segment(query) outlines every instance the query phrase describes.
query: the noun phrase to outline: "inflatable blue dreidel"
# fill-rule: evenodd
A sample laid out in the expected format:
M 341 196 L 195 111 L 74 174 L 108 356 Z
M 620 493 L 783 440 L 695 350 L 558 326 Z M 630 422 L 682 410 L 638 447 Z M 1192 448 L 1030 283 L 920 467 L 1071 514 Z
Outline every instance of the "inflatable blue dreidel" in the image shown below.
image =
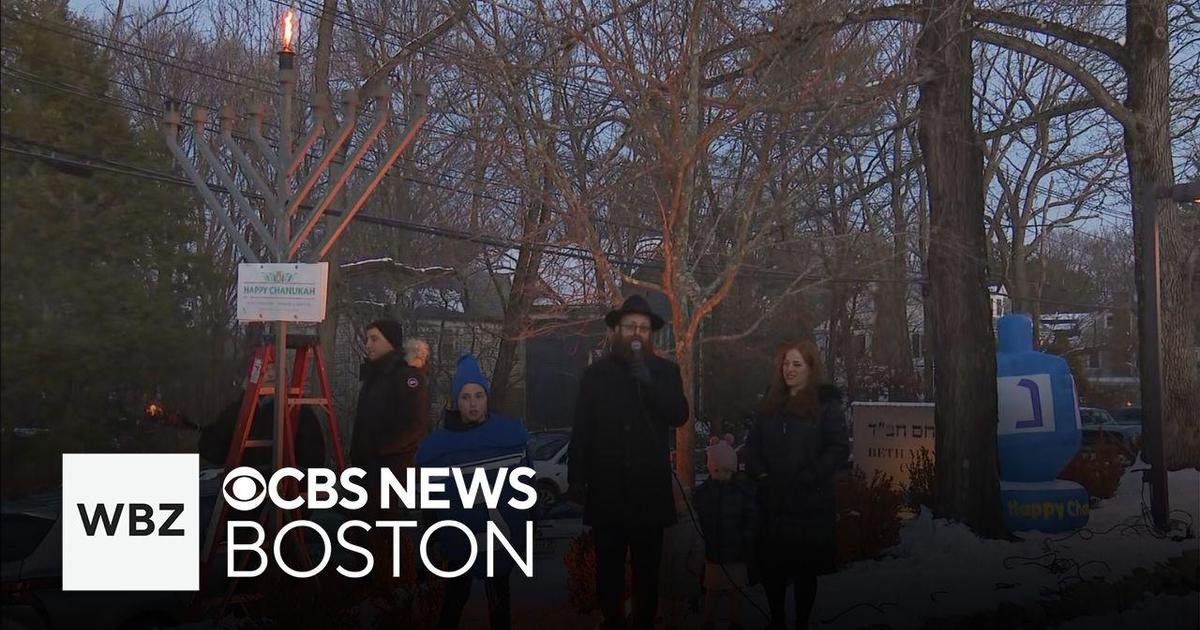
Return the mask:
M 1081 438 L 1080 421 L 1074 382 L 1067 362 L 1061 357 L 1033 350 L 1032 320 L 1025 314 L 1011 314 L 1000 318 L 998 323 L 999 349 L 997 357 L 998 419 L 998 452 L 1004 520 L 1010 531 L 1034 530 L 1052 532 L 1080 528 L 1088 522 L 1089 494 L 1080 484 L 1055 478 L 1079 450 Z
M 998 326 L 997 382 L 998 392 L 998 444 L 1001 481 L 1028 482 L 1053 480 L 1072 459 L 1080 447 L 1081 433 L 1078 406 L 1074 382 L 1067 362 L 1061 357 L 1033 350 L 1032 320 L 1025 314 L 1010 314 L 999 318 Z

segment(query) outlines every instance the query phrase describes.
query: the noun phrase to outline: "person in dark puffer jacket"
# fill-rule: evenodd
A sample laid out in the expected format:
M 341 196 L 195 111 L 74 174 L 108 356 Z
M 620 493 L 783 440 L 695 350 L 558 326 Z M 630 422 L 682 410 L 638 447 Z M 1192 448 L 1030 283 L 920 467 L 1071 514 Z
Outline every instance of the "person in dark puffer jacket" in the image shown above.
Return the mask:
M 360 368 L 361 388 L 358 397 L 350 453 L 353 465 L 372 471 L 385 467 L 390 468 L 400 480 L 405 478 L 406 469 L 413 465 L 413 458 L 420 440 L 424 437 L 429 405 L 424 373 L 406 363 L 402 348 L 404 340 L 401 324 L 393 319 L 374 321 L 366 327 L 365 359 Z
M 719 440 L 707 448 L 706 453 L 710 477 L 694 491 L 693 501 L 704 538 L 706 564 L 704 571 L 705 603 L 703 628 L 710 629 L 715 625 L 716 606 L 721 595 L 728 595 L 730 599 L 730 630 L 739 629 L 741 595 L 738 590 L 748 586 L 747 563 L 753 552 L 754 531 L 757 524 L 755 500 L 751 488 L 733 478 L 737 468 L 737 457 L 730 435 L 728 440 Z
M 846 422 L 839 389 L 826 383 L 817 347 L 811 340 L 783 346 L 778 354 L 774 380 L 756 416 L 746 444 L 747 473 L 755 480 L 760 513 L 757 560 L 771 613 L 771 628 L 785 628 L 785 594 L 788 580 L 794 583 L 797 628 L 807 628 L 816 595 L 817 575 L 833 571 L 836 554 L 836 507 L 833 475 L 848 461 L 849 449 Z
M 371 323 L 365 329 L 364 360 L 360 368 L 361 387 L 359 392 L 352 429 L 350 463 L 367 471 L 363 481 L 368 493 L 368 505 L 359 512 L 357 519 L 370 523 L 380 520 L 405 520 L 404 509 L 395 503 L 388 509 L 381 508 L 381 471 L 386 468 L 399 480 L 403 481 L 414 465 L 413 461 L 419 442 L 425 435 L 429 404 L 424 374 L 405 363 L 402 349 L 404 340 L 402 325 L 395 320 L 383 319 Z M 393 556 L 393 539 L 386 528 L 375 528 L 368 533 L 355 532 L 351 537 L 371 548 L 377 566 L 388 566 Z M 376 579 L 386 583 L 388 573 L 379 572 Z
M 421 467 L 459 467 L 463 469 L 464 481 L 469 485 L 473 469 L 482 468 L 489 471 L 489 478 L 494 485 L 501 467 L 512 469 L 519 466 L 529 466 L 527 450 L 529 436 L 519 420 L 488 411 L 489 386 L 475 357 L 465 352 L 459 359 L 452 384 L 454 406 L 445 410 L 442 425 L 422 441 L 416 453 L 416 464 Z M 429 510 L 432 521 L 450 520 L 465 524 L 473 533 L 480 550 L 470 570 L 459 577 L 448 579 L 438 625 L 438 630 L 452 630 L 458 627 L 475 578 L 484 580 L 492 630 L 504 630 L 511 626 L 509 575 L 516 563 L 500 543 L 495 544 L 494 577 L 486 577 L 487 561 L 486 555 L 487 525 L 489 521 L 495 523 L 520 557 L 526 557 L 526 530 L 530 517 L 528 510 L 520 510 L 509 504 L 510 499 L 520 498 L 509 482 L 505 482 L 497 509 L 489 509 L 480 496 L 472 506 L 463 504 L 452 480 L 447 480 L 445 492 L 431 493 L 434 498 L 450 500 L 449 510 Z M 464 533 L 454 528 L 444 528 L 437 531 L 442 570 L 454 571 L 465 565 L 470 556 L 470 542 Z

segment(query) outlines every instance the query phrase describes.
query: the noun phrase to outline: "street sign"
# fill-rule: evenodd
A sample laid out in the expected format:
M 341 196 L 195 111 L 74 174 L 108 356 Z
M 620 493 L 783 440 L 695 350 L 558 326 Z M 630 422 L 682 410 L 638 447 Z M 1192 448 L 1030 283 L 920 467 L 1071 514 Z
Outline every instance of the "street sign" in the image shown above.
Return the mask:
M 273 321 L 296 322 L 322 322 L 326 314 L 328 271 L 328 262 L 314 263 L 242 263 L 238 268 L 237 301 L 237 317 L 240 322 L 264 322 Z

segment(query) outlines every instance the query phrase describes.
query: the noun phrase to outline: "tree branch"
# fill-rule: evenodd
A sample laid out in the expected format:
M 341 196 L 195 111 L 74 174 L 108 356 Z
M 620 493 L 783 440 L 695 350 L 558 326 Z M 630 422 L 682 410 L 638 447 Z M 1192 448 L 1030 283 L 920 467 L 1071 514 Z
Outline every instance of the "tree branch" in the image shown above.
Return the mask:
M 998 33 L 984 29 L 974 29 L 974 40 L 994 45 L 1028 55 L 1055 67 L 1071 76 L 1095 99 L 1098 105 L 1124 125 L 1128 126 L 1133 124 L 1135 118 L 1133 112 L 1116 99 L 1098 79 L 1080 65 L 1061 54 L 1048 48 L 1019 38 Z
M 1045 109 L 1018 121 L 998 127 L 980 134 L 981 140 L 991 140 L 1020 130 L 1043 121 L 1095 108 L 1100 106 L 1094 98 L 1087 98 L 1070 101 Z
M 439 24 L 428 30 L 401 47 L 400 51 L 396 53 L 364 80 L 359 89 L 360 101 L 364 101 L 375 94 L 378 87 L 382 82 L 386 81 L 392 70 L 414 53 L 419 51 L 446 33 L 464 17 L 474 4 L 469 0 L 458 0 L 453 12 Z
M 979 23 L 994 24 L 1038 33 L 1056 38 L 1071 44 L 1099 52 L 1116 62 L 1124 69 L 1128 70 L 1132 62 L 1125 48 L 1115 41 L 1077 28 L 1053 21 L 1006 12 L 983 9 L 976 9 L 969 14 Z

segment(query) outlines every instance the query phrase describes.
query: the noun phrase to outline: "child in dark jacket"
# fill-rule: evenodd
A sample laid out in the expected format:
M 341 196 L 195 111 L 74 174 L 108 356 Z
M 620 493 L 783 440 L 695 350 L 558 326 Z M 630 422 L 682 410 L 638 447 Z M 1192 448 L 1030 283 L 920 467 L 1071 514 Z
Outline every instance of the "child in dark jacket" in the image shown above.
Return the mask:
M 704 574 L 705 597 L 704 616 L 704 629 L 714 628 L 716 608 L 719 596 L 726 595 L 730 598 L 730 630 L 740 628 L 740 590 L 748 586 L 747 567 L 753 548 L 753 534 L 756 524 L 756 504 L 752 493 L 746 485 L 734 480 L 733 476 L 737 469 L 737 455 L 729 441 L 721 440 L 706 449 L 707 461 L 710 477 L 694 491 L 693 500 L 705 542 L 706 564 Z

